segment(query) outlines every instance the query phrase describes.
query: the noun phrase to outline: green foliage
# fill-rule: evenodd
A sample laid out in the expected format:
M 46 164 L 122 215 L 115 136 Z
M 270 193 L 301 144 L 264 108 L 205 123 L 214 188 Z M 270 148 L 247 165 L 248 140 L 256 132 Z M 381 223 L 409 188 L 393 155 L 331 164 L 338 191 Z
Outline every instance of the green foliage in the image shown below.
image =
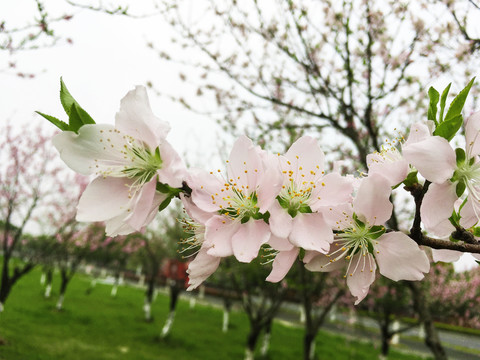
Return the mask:
M 40 271 L 34 271 L 19 282 L 14 290 L 2 316 L 2 327 L 1 336 L 7 344 L 0 346 L 0 358 L 12 360 L 58 360 L 62 359 L 77 360 L 91 359 L 102 360 L 112 359 L 135 360 L 172 359 L 183 360 L 218 359 L 220 353 L 222 358 L 243 359 L 245 337 L 248 332 L 248 322 L 245 314 L 234 311 L 231 315 L 231 330 L 225 334 L 221 331 L 222 315 L 221 310 L 197 305 L 194 309 L 190 309 L 187 301 L 180 301 L 171 335 L 166 340 L 159 340 L 160 325 L 168 315 L 168 297 L 160 294 L 152 306 L 152 311 L 157 314 L 158 322 L 148 323 L 142 320 L 143 289 L 122 286 L 116 299 L 110 296 L 111 286 L 98 284 L 89 296 L 85 292 L 89 287 L 90 279 L 84 276 L 73 277 L 68 294 L 68 307 L 62 312 L 55 311 L 57 277 L 53 279 L 54 290 L 52 298 L 44 300 L 42 288 L 39 284 Z M 378 352 L 372 345 L 322 332 L 317 336 L 317 348 L 324 358 L 368 360 L 378 357 Z M 303 330 L 275 323 L 272 337 L 270 359 L 302 359 L 302 344 Z M 419 359 L 412 355 L 404 355 L 394 352 L 389 358 L 395 360 Z
M 95 122 L 91 116 L 85 111 L 73 97 L 68 90 L 62 78 L 60 80 L 60 100 L 63 107 L 69 119 L 67 123 L 61 120 L 50 115 L 45 114 L 41 112 L 37 111 L 37 113 L 49 121 L 54 125 L 63 131 L 72 131 L 77 132 L 83 125 L 88 124 L 95 124 Z
M 436 124 L 436 128 L 434 132 L 434 135 L 440 136 L 450 141 L 455 135 L 461 127 L 463 123 L 463 118 L 461 114 L 467 97 L 475 79 L 474 77 L 467 85 L 454 99 L 450 105 L 444 119 L 443 116 L 447 97 L 451 84 L 449 84 L 443 92 L 440 102 L 440 112 L 438 120 L 433 119 Z M 434 113 L 432 106 L 436 107 L 435 98 L 435 93 L 429 89 L 429 96 L 431 92 L 430 106 L 428 112 L 428 118 L 430 119 Z

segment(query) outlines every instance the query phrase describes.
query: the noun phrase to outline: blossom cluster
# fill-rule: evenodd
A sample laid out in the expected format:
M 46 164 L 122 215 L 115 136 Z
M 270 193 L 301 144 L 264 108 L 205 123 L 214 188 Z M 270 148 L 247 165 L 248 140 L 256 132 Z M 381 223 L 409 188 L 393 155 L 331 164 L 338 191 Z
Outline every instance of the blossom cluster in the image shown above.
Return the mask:
M 466 150 L 452 150 L 447 137 L 434 131 L 440 127 L 437 120 L 413 125 L 408 138 L 403 144 L 391 144 L 367 156 L 368 172 L 358 177 L 343 175 L 335 168 L 328 172 L 324 154 L 316 140 L 309 136 L 303 136 L 293 143 L 285 154 L 272 154 L 262 149 L 244 135 L 237 139 L 226 162 L 226 172 L 186 168 L 180 157 L 166 139 L 170 125 L 153 115 L 145 88 L 138 86 L 122 99 L 115 126 L 95 124 L 76 102 L 69 104 L 70 125 L 54 119 L 63 131 L 54 138 L 53 143 L 68 166 L 79 173 L 94 176 L 80 199 L 77 214 L 78 221 L 105 221 L 108 236 L 123 235 L 144 229 L 159 210 L 165 208 L 173 197 L 180 197 L 189 218 L 182 220 L 192 236 L 184 241 L 197 253 L 189 265 L 189 289 L 194 289 L 216 271 L 222 258 L 233 256 L 240 262 L 248 263 L 263 253 L 271 260 L 272 270 L 266 280 L 273 282 L 281 281 L 298 258 L 312 271 L 328 272 L 341 269 L 357 305 L 367 295 L 378 267 L 380 274 L 393 280 L 421 280 L 431 267 L 425 251 L 408 234 L 385 227 L 394 209 L 391 201 L 392 189 L 415 178 L 417 171 L 431 183 L 421 207 L 421 216 L 426 231 L 445 238 L 458 226 L 472 227 L 478 222 L 480 213 L 480 164 L 478 160 L 480 145 L 476 142 L 480 129 L 480 114 L 475 114 L 466 121 Z M 79 127 L 71 118 L 75 111 L 82 122 Z

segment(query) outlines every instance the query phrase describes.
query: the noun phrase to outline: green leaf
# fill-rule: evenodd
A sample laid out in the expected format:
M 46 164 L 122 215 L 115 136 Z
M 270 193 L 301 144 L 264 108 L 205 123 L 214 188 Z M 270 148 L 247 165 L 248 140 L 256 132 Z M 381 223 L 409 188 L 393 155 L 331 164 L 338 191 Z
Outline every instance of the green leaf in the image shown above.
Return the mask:
M 403 182 L 404 185 L 408 187 L 409 186 L 411 186 L 419 182 L 417 177 L 418 171 L 413 171 L 408 174 L 406 179 Z
M 78 133 L 78 131 L 83 125 L 82 119 L 81 118 L 78 112 L 78 109 L 75 103 L 73 103 L 69 112 L 69 130 Z
M 58 128 L 63 131 L 67 131 L 69 128 L 68 124 L 52 116 L 37 111 L 35 112 L 49 121 Z
M 312 212 L 311 208 L 307 205 L 303 205 L 297 210 L 301 213 L 312 213 Z
M 456 188 L 456 193 L 457 197 L 459 197 L 465 192 L 466 186 L 465 182 L 463 181 L 461 181 L 457 183 Z
M 61 84 L 60 91 L 60 100 L 63 107 L 66 113 L 70 116 L 70 112 L 73 104 L 77 102 L 75 100 L 68 90 L 61 76 L 60 81 L 60 86 Z
M 369 231 L 369 235 L 372 239 L 376 239 L 378 238 L 385 233 L 386 230 L 384 226 L 383 226 L 378 225 L 371 227 Z
M 443 122 L 438 125 L 434 132 L 434 135 L 443 137 L 444 138 L 448 141 L 452 140 L 452 139 L 460 128 L 463 122 L 463 118 L 462 115 L 459 115 L 455 117 Z
M 177 196 L 181 191 L 182 193 L 182 189 L 178 188 L 175 188 L 171 187 L 167 184 L 165 184 L 157 182 L 156 186 L 156 190 L 160 192 L 165 194 L 169 194 L 169 196 L 173 197 Z
M 287 209 L 288 209 L 290 204 L 289 203 L 287 200 L 279 196 L 276 197 L 276 198 L 278 201 L 282 208 Z
M 439 92 L 435 89 L 432 87 L 430 87 L 428 93 L 430 100 L 430 102 L 427 116 L 428 120 L 432 120 L 434 121 L 437 126 L 438 124 L 436 117 L 437 110 L 437 106 L 439 99 Z
M 288 214 L 293 218 L 297 215 L 298 211 L 294 209 L 288 209 Z
M 440 112 L 439 116 L 438 123 L 442 123 L 443 121 L 443 115 L 446 103 L 446 99 L 448 95 L 450 87 L 451 87 L 451 82 L 444 90 L 441 97 L 440 104 Z
M 250 216 L 247 215 L 245 216 L 241 219 L 241 224 L 244 224 L 249 221 L 250 217 Z
M 461 166 L 465 161 L 466 157 L 465 151 L 461 148 L 456 148 L 455 151 L 456 157 L 456 161 L 457 167 Z
M 63 107 L 69 118 L 73 115 L 72 114 L 72 110 L 75 106 L 74 112 L 75 110 L 77 114 L 72 116 L 76 116 L 74 121 L 77 125 L 80 124 L 80 126 L 76 129 L 69 128 L 69 130 L 77 132 L 79 128 L 85 124 L 95 124 L 95 122 L 91 116 L 87 113 L 73 97 L 68 90 L 62 78 L 60 80 L 61 85 L 60 92 L 60 99 Z M 77 121 L 79 117 L 81 121 L 81 124 Z
M 476 263 L 480 265 L 480 261 L 476 260 L 475 261 Z
M 445 122 L 449 121 L 451 119 L 458 117 L 461 113 L 463 109 L 466 99 L 471 88 L 474 82 L 475 78 L 472 78 L 472 79 L 467 85 L 455 98 L 450 105 L 446 115 L 445 118 Z
M 479 237 L 480 235 L 480 227 L 475 227 L 473 230 L 473 234 L 475 237 Z
M 166 208 L 170 203 L 173 197 L 174 196 L 170 196 L 168 197 L 160 204 L 159 209 L 158 211 L 160 212 Z

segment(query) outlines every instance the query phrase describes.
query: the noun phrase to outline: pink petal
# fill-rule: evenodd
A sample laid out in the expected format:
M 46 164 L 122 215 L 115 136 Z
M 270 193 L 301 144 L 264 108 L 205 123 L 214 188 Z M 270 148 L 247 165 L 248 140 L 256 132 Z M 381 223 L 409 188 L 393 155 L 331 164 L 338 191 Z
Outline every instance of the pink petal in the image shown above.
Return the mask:
M 150 107 L 148 96 L 145 87 L 141 86 L 137 86 L 134 90 L 129 91 L 125 97 L 121 100 L 120 109 L 117 113 L 115 119 L 116 128 L 121 131 L 129 135 L 135 139 L 145 142 L 150 148 L 150 150 L 155 150 L 165 139 L 170 129 L 169 124 L 161 120 L 154 115 Z
M 232 242 L 233 252 L 238 261 L 247 263 L 252 261 L 256 257 L 257 257 L 260 246 L 268 242 L 270 235 L 270 230 L 268 225 L 262 220 L 255 220 L 251 219 L 244 224 L 242 224 L 238 227 L 238 231 L 232 236 Z
M 279 237 L 287 238 L 290 234 L 292 229 L 292 219 L 286 210 L 281 207 L 277 200 L 271 207 L 269 211 L 270 212 L 270 216 L 269 220 L 270 228 L 273 234 Z
M 163 183 L 175 188 L 180 188 L 183 182 L 187 176 L 187 172 L 184 164 L 182 160 L 178 154 L 169 143 L 165 139 L 159 147 L 160 151 L 160 155 L 162 159 L 162 168 L 157 171 L 159 182 Z
M 191 197 L 183 193 L 181 193 L 180 198 L 184 207 L 186 212 L 191 219 L 201 224 L 205 224 L 215 213 L 209 212 L 204 211 L 194 204 Z
M 76 220 L 81 221 L 89 222 L 104 221 L 116 217 L 122 214 L 127 214 L 127 210 L 131 207 L 130 190 L 133 181 L 125 178 L 98 177 L 89 184 L 81 196 L 77 209 L 77 213 Z
M 356 305 L 362 301 L 368 293 L 370 285 L 372 284 L 375 279 L 376 264 L 370 254 L 364 257 L 357 254 L 352 258 L 351 263 L 349 269 L 350 274 L 347 274 L 347 285 L 352 295 L 357 298 L 354 304 Z M 356 271 L 352 270 L 356 269 Z
M 191 171 L 190 175 L 187 179 L 187 183 L 192 190 L 192 195 L 191 193 L 192 201 L 202 210 L 208 212 L 215 212 L 220 210 L 218 199 L 212 199 L 212 194 L 215 198 L 215 194 L 220 194 L 224 184 L 221 180 L 214 175 L 203 171 Z
M 333 232 L 329 226 L 325 221 L 321 213 L 299 213 L 293 220 L 293 227 L 289 239 L 291 243 L 298 247 L 308 250 L 314 250 L 323 253 L 327 253 L 330 248 L 330 245 L 333 241 Z
M 303 136 L 291 145 L 284 157 L 291 163 L 283 170 L 292 170 L 299 176 L 303 175 L 302 180 L 309 182 L 321 176 L 324 169 L 324 154 L 318 144 L 317 140 L 309 136 Z
M 123 147 L 126 143 L 121 134 L 114 131 L 114 127 L 110 125 L 89 124 L 82 126 L 77 134 L 70 131 L 65 131 L 58 134 L 54 137 L 52 141 L 54 145 L 59 152 L 62 159 L 70 168 L 79 173 L 85 175 L 94 174 L 98 171 L 106 168 L 109 166 L 120 166 L 125 163 L 123 151 Z
M 277 202 L 276 198 L 279 194 L 282 188 L 283 182 L 283 175 L 280 169 L 277 155 L 272 157 L 264 157 L 265 169 L 259 181 L 256 193 L 260 212 L 264 213 L 269 210 L 272 205 Z
M 466 147 L 468 158 L 471 158 L 475 156 L 480 154 L 480 143 L 479 139 L 480 131 L 480 112 L 476 112 L 467 119 L 465 123 L 465 129 Z
M 420 249 L 416 243 L 406 235 L 400 232 L 392 232 L 382 235 L 374 245 L 375 255 L 381 274 L 395 281 L 404 280 L 414 281 L 423 279 L 425 273 L 429 272 L 430 263 L 424 251 Z
M 232 237 L 238 230 L 240 226 L 238 222 L 230 220 L 223 216 L 215 215 L 205 224 L 206 229 L 205 232 L 205 240 L 204 242 L 205 246 L 209 246 L 208 254 L 212 256 L 223 257 L 229 256 L 233 254 L 232 241 Z
M 416 123 L 411 126 L 409 135 L 405 143 L 404 142 L 404 146 L 408 146 L 414 143 L 416 143 L 426 139 L 432 136 L 432 131 L 429 127 L 427 123 L 422 123 L 418 122 L 420 123 Z
M 272 270 L 266 279 L 267 281 L 275 283 L 283 280 L 297 258 L 299 252 L 299 248 L 294 248 L 289 251 L 282 251 L 278 253 L 273 262 L 272 266 Z
M 245 136 L 241 136 L 236 141 L 231 151 L 227 168 L 229 179 L 233 183 L 237 183 L 241 185 L 248 186 L 248 189 L 252 190 L 256 189 L 260 178 L 263 174 L 263 166 L 261 158 L 257 149 L 249 138 Z
M 351 224 L 353 213 L 353 209 L 352 204 L 348 203 L 335 206 L 326 206 L 318 207 L 318 212 L 321 212 L 323 215 L 325 220 L 330 227 L 335 230 L 342 230 L 350 227 L 353 225 Z
M 477 214 L 480 214 L 480 206 L 479 202 L 474 199 L 475 198 L 468 196 L 467 201 L 461 210 L 460 213 L 461 216 L 460 223 L 464 228 L 468 228 L 473 227 L 477 223 L 479 219 Z
M 272 233 L 268 241 L 268 245 L 270 245 L 273 249 L 281 251 L 288 251 L 294 248 L 294 245 L 290 243 L 287 238 L 278 237 L 273 234 Z
M 432 247 L 432 257 L 434 262 L 448 262 L 448 263 L 457 261 L 463 254 L 462 252 L 458 251 L 442 249 L 433 249 Z
M 160 204 L 160 203 L 154 205 L 154 198 L 156 191 L 156 178 L 153 178 L 152 180 L 144 185 L 136 196 L 136 200 L 132 207 L 130 214 L 126 220 L 129 225 L 136 230 L 139 231 L 146 225 L 146 220 L 150 213 L 153 206 L 156 210 Z M 166 194 L 162 194 L 162 201 L 166 198 Z
M 219 257 L 212 256 L 207 253 L 207 249 L 202 248 L 196 256 L 194 260 L 189 263 L 187 271 L 189 278 L 188 282 L 189 286 L 186 291 L 190 291 L 196 288 L 204 282 L 209 276 L 215 272 L 219 265 L 221 258 Z
M 321 253 L 310 251 L 308 251 L 303 259 L 304 262 L 306 263 L 305 268 L 310 271 L 323 272 L 328 272 L 340 269 L 346 265 L 343 259 L 337 261 L 333 261 L 333 259 Z
M 353 208 L 359 219 L 372 225 L 377 225 L 385 223 L 390 217 L 392 212 L 393 206 L 389 199 L 391 192 L 391 186 L 389 181 L 383 176 L 376 174 L 372 174 L 365 178 L 364 177 L 353 203 Z
M 425 177 L 428 180 L 435 183 L 442 183 L 451 178 L 456 168 L 456 156 L 454 151 L 446 139 L 438 136 L 433 136 L 419 142 L 403 147 L 403 155 L 408 162 L 417 168 L 421 175 Z
M 431 184 L 423 199 L 421 207 L 421 218 L 426 230 L 438 236 L 444 237 L 449 235 L 453 227 L 445 226 L 439 227 L 440 224 L 444 223 L 451 216 L 454 209 L 454 204 L 457 199 L 455 185 L 448 181 L 442 184 Z
M 126 214 L 122 213 L 122 214 L 118 216 L 105 221 L 105 232 L 107 236 L 127 235 L 137 231 L 125 222 L 125 218 Z
M 408 163 L 400 154 L 396 149 L 391 149 L 389 150 L 385 150 L 381 153 L 376 153 L 367 155 L 367 161 L 369 170 L 369 174 L 377 173 L 385 177 L 389 180 L 390 186 L 394 186 L 404 181 L 408 175 L 409 167 Z
M 330 173 L 322 178 L 316 185 L 316 186 L 313 190 L 311 197 L 312 201 L 310 205 L 312 211 L 316 211 L 322 207 L 328 207 L 350 202 L 352 201 L 353 184 L 351 180 L 337 173 Z

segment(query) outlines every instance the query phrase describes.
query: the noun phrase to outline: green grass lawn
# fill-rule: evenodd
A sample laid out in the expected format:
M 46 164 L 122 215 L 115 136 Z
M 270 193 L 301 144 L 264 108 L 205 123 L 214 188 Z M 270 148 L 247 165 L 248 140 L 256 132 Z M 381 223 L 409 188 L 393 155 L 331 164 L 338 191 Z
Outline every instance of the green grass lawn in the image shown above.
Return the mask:
M 0 360 L 54 360 L 59 359 L 78 360 L 117 359 L 121 360 L 202 359 L 242 359 L 248 326 L 248 320 L 242 312 L 233 312 L 231 319 L 231 330 L 225 334 L 221 332 L 222 312 L 218 309 L 198 305 L 191 310 L 187 301 L 180 301 L 171 334 L 166 340 L 159 340 L 159 335 L 168 311 L 168 297 L 159 295 L 151 309 L 155 319 L 153 323 L 146 323 L 143 319 L 143 290 L 125 286 L 120 287 L 116 299 L 110 296 L 111 286 L 98 284 L 90 295 L 85 295 L 90 283 L 89 278 L 77 274 L 67 290 L 63 312 L 55 309 L 57 291 L 53 291 L 51 299 L 44 299 L 39 270 L 35 270 L 20 280 L 13 289 L 5 305 L 5 311 L 0 314 L 0 336 L 6 343 L 0 346 Z M 318 335 L 317 352 L 321 359 L 342 359 L 369 360 L 377 358 L 378 351 L 372 345 L 349 340 L 323 332 Z M 302 330 L 274 323 L 269 359 L 302 359 Z M 395 353 L 388 359 L 418 359 L 414 356 Z M 54 275 L 54 288 L 59 286 L 58 275 Z

